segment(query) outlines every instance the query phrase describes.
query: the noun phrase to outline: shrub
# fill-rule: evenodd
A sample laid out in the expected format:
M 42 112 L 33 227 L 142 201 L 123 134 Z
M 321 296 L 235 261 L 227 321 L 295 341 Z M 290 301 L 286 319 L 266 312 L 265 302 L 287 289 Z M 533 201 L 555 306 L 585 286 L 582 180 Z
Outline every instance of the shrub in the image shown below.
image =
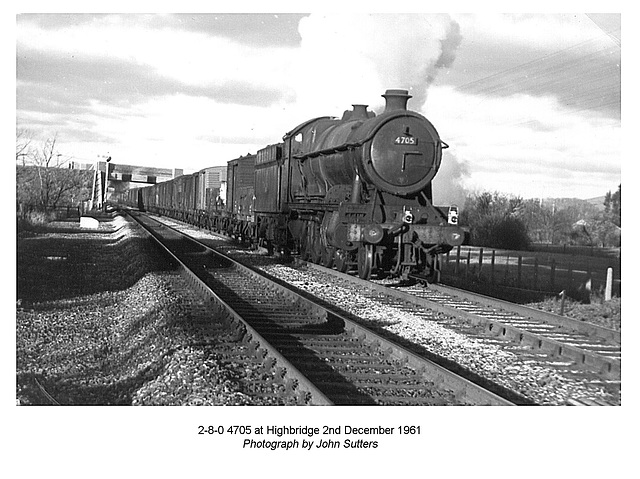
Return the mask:
M 476 219 L 477 220 L 471 229 L 471 245 L 518 250 L 528 249 L 530 244 L 530 240 L 527 233 L 526 227 L 520 219 L 510 216 L 503 216 L 499 214 L 494 214 Z

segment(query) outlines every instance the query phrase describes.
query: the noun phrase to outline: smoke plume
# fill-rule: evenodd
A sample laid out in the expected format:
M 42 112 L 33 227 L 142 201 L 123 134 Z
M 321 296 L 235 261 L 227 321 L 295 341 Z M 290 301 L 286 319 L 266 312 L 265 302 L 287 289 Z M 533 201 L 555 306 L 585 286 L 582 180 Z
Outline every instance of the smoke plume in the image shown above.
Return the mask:
M 460 26 L 445 14 L 356 14 L 322 15 L 314 14 L 301 20 L 299 29 L 302 40 L 299 60 L 296 64 L 295 71 L 291 72 L 299 102 L 307 106 L 335 106 L 337 111 L 353 103 L 369 104 L 373 107 L 381 107 L 383 100 L 379 97 L 387 88 L 401 88 L 409 90 L 413 97 L 408 107 L 419 112 L 425 104 L 428 86 L 433 82 L 439 70 L 451 66 L 455 58 L 455 52 L 461 41 Z
M 445 151 L 443 155 L 441 166 L 433 181 L 433 198 L 434 204 L 439 206 L 456 205 L 461 208 L 463 208 L 468 192 L 464 184 L 465 180 L 470 177 L 469 171 L 467 163 L 459 159 L 452 153 Z

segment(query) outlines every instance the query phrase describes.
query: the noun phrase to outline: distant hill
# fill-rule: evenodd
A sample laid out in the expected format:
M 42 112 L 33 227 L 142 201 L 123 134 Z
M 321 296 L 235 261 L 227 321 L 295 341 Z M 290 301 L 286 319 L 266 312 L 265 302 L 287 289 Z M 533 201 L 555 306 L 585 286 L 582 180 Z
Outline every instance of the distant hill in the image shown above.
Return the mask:
M 572 206 L 581 209 L 586 209 L 594 208 L 600 211 L 604 210 L 604 196 L 590 199 L 566 198 L 545 198 L 542 203 L 548 206 L 555 205 L 556 210 L 564 209 Z
M 593 205 L 600 211 L 604 210 L 604 205 L 605 195 L 598 197 L 585 200 L 583 200 Z

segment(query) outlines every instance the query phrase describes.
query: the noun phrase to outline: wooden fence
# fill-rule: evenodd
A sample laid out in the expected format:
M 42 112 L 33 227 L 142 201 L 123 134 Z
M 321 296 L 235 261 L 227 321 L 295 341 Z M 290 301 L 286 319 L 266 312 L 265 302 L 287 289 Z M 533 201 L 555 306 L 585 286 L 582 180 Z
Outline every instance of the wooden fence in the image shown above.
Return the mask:
M 531 244 L 531 249 L 536 252 L 542 252 L 580 256 L 594 256 L 621 259 L 621 247 L 604 247 L 592 246 L 570 245 L 565 244 L 557 245 L 538 243 Z
M 612 292 L 619 297 L 621 281 L 621 262 L 619 258 L 595 255 L 589 256 L 566 255 L 536 252 L 501 250 L 467 246 L 461 246 L 441 257 L 443 279 L 451 278 L 463 283 L 482 282 L 494 286 L 503 286 L 558 295 L 561 290 L 576 291 L 589 287 L 593 291 L 604 291 L 607 281 L 607 272 L 610 267 L 613 271 Z
M 86 213 L 87 208 L 86 208 L 85 204 L 77 205 L 62 205 L 60 206 L 43 208 L 38 206 L 20 203 L 18 202 L 16 216 L 21 219 L 26 219 L 34 213 L 41 213 L 52 219 L 61 220 L 61 219 L 78 218 Z

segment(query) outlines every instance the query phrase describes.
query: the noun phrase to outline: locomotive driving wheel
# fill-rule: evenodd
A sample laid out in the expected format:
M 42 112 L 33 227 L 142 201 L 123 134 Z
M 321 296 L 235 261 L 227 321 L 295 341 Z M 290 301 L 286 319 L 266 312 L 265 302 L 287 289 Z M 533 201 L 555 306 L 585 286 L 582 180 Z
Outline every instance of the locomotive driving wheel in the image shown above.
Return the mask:
M 374 249 L 373 245 L 369 244 L 365 244 L 360 246 L 358 250 L 358 274 L 360 278 L 366 280 L 370 279 L 373 267 L 373 263 Z

